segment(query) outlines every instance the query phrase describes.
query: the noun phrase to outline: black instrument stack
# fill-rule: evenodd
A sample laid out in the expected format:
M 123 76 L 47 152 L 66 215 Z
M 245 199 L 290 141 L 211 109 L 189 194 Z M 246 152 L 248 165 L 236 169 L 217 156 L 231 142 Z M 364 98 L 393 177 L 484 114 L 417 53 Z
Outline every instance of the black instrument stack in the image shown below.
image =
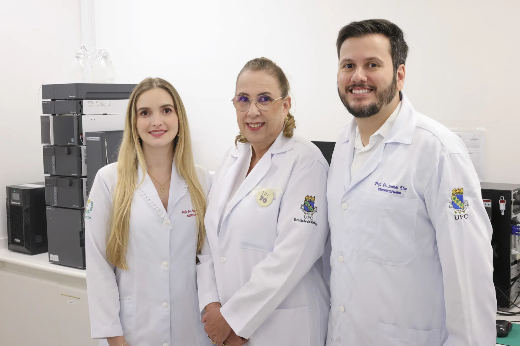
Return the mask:
M 489 213 L 493 231 L 492 241 L 494 269 L 493 276 L 496 293 L 498 307 L 505 308 L 509 308 L 518 303 L 520 296 L 520 184 L 492 183 L 483 182 L 481 185 L 484 204 Z
M 88 190 L 98 170 L 106 164 L 117 161 L 117 155 L 121 138 L 128 100 L 136 84 L 109 84 L 76 83 L 72 84 L 64 84 L 42 85 L 42 98 L 41 135 L 43 147 L 43 158 L 45 178 L 45 195 L 49 262 L 77 268 L 85 268 L 84 229 L 84 209 L 87 202 Z M 87 167 L 89 160 L 94 163 Z

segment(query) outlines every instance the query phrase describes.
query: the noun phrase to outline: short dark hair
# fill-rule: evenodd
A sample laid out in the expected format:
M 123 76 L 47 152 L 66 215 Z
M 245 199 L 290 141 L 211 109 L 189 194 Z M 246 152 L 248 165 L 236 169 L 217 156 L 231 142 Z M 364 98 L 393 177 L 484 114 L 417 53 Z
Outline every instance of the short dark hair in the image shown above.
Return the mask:
M 338 34 L 337 42 L 336 42 L 338 58 L 340 54 L 340 49 L 343 43 L 349 38 L 355 37 L 357 38 L 366 36 L 372 34 L 380 34 L 388 38 L 390 42 L 390 52 L 392 59 L 394 71 L 395 73 L 401 64 L 405 64 L 408 52 L 408 46 L 404 39 L 404 33 L 396 24 L 384 19 L 370 19 L 356 22 L 352 22 L 341 29 Z

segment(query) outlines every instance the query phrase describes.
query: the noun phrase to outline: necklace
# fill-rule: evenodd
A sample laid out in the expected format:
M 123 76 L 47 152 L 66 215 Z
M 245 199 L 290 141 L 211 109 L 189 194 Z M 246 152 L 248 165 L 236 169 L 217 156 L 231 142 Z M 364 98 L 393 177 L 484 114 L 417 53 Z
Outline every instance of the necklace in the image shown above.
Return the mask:
M 149 173 L 147 174 L 151 176 L 150 177 L 156 181 L 160 186 L 160 192 L 165 192 L 164 185 L 168 183 L 171 178 L 171 175 L 166 182 L 162 184 L 155 178 Z

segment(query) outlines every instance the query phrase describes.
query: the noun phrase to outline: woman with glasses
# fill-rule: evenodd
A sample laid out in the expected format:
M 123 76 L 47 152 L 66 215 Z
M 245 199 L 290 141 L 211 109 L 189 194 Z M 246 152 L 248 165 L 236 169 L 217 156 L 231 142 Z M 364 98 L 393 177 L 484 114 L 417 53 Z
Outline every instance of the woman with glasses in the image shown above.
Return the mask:
M 309 141 L 294 135 L 295 119 L 289 112 L 291 105 L 288 80 L 282 70 L 269 59 L 259 58 L 248 62 L 238 75 L 234 102 L 240 134 L 236 137 L 235 144 L 225 155 L 215 175 L 208 199 L 208 206 L 205 222 L 207 238 L 197 266 L 199 305 L 204 314 L 202 319 L 207 334 L 214 344 L 233 346 L 237 345 L 266 346 L 288 345 L 311 346 L 324 345 L 329 311 L 329 291 L 322 277 L 321 258 L 328 233 L 326 191 L 328 165 L 318 148 Z

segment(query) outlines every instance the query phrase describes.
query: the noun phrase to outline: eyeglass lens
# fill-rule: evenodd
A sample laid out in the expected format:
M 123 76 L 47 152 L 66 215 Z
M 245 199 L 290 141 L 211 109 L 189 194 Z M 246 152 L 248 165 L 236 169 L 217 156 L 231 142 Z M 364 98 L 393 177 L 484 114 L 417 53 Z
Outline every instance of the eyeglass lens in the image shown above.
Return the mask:
M 240 111 L 245 111 L 249 109 L 251 102 L 255 102 L 248 97 L 244 95 L 238 95 L 233 98 L 233 103 L 236 109 Z M 256 105 L 260 111 L 266 111 L 270 110 L 273 99 L 267 95 L 260 95 L 256 97 Z

